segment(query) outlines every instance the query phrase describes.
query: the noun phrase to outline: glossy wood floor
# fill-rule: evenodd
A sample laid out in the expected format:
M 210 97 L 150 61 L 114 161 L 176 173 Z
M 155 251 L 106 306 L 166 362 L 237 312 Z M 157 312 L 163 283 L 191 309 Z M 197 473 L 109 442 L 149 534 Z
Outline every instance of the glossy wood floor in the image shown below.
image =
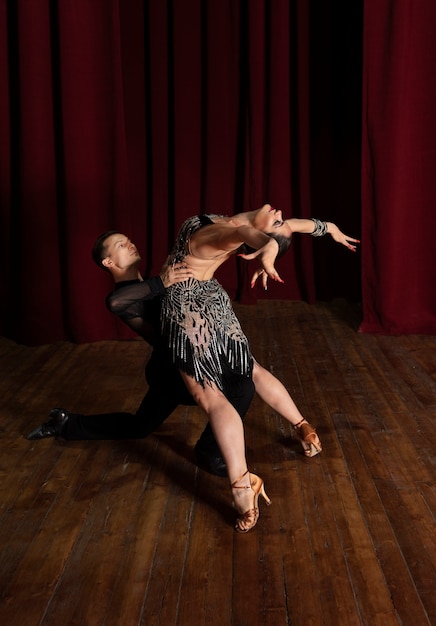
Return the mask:
M 28 442 L 22 435 L 46 418 L 49 408 L 59 406 L 85 413 L 135 409 L 144 394 L 143 363 L 149 351 L 142 340 L 75 345 L 67 343 L 28 348 L 4 339 L 0 340 L 1 447 L 0 554 L 0 623 L 9 626 L 137 626 L 200 626 L 317 625 L 338 626 L 420 626 L 436 624 L 435 442 L 436 380 L 436 336 L 383 337 L 358 334 L 359 310 L 343 301 L 312 306 L 304 303 L 262 302 L 258 306 L 235 307 L 252 344 L 254 355 L 286 384 L 304 415 L 316 426 L 325 449 L 319 457 L 305 459 L 284 421 L 256 397 L 246 421 L 247 453 L 251 470 L 262 476 L 273 506 L 262 506 L 258 526 L 245 536 L 233 531 L 234 514 L 227 482 L 196 468 L 192 449 L 205 423 L 198 408 L 179 407 L 159 431 L 145 440 L 125 441 Z

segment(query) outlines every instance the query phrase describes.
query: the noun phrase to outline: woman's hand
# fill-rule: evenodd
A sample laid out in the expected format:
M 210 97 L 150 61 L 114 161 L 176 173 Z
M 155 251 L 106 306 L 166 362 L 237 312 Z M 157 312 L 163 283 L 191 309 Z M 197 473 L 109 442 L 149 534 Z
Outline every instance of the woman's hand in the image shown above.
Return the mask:
M 263 282 L 265 290 L 266 288 L 266 282 L 268 277 L 280 283 L 284 283 L 274 266 L 274 263 L 278 254 L 279 246 L 276 240 L 272 238 L 270 238 L 267 243 L 256 251 L 250 254 L 239 254 L 238 256 L 246 260 L 250 260 L 257 259 L 259 262 L 261 267 L 255 273 L 252 279 L 251 286 L 253 287 L 258 277 L 263 273 Z
M 194 276 L 192 271 L 187 264 L 182 262 L 183 263 L 177 263 L 173 265 L 164 265 L 159 275 L 163 283 L 165 288 L 167 288 L 173 284 L 183 282 Z
M 335 224 L 331 222 L 327 222 L 328 226 L 328 230 L 327 231 L 337 243 L 339 243 L 343 245 L 352 251 L 356 253 L 357 246 L 349 242 L 353 242 L 356 244 L 360 243 L 360 241 L 356 239 L 350 237 L 344 234 Z
M 262 286 L 265 291 L 267 291 L 267 284 L 268 276 L 265 271 L 261 268 L 258 268 L 254 273 L 252 276 L 250 285 L 252 289 L 254 287 L 257 281 L 260 276 L 262 277 Z

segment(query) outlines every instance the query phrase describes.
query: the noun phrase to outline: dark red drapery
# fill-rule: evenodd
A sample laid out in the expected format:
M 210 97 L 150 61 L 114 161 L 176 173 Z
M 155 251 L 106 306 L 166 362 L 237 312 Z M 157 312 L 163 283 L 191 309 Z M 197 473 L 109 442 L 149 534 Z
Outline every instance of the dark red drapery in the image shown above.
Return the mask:
M 4 2 L 0 6 L 0 132 L 0 175 L 3 285 L 1 333 L 30 344 L 66 339 L 85 341 L 127 336 L 125 329 L 104 309 L 104 298 L 111 281 L 91 263 L 90 249 L 97 234 L 112 227 L 130 235 L 143 253 L 145 273 L 158 273 L 183 218 L 198 212 L 232 213 L 257 207 L 267 201 L 283 209 L 287 216 L 316 216 L 335 221 L 349 234 L 360 236 L 360 61 L 361 3 L 267 0 L 128 0 L 27 0 Z M 267 294 L 250 291 L 247 278 L 253 268 L 230 263 L 219 277 L 232 296 L 251 303 L 258 297 L 313 300 L 338 296 L 360 299 L 360 257 L 330 242 L 301 237 L 279 266 L 286 285 L 272 285 Z
M 434 238 L 436 227 L 435 199 L 436 195 L 436 82 L 434 77 L 436 65 L 436 3 L 431 0 L 369 0 L 365 2 L 364 27 L 362 179 L 362 268 L 363 314 L 362 331 L 389 334 L 419 333 L 434 334 L 436 330 L 436 266 Z

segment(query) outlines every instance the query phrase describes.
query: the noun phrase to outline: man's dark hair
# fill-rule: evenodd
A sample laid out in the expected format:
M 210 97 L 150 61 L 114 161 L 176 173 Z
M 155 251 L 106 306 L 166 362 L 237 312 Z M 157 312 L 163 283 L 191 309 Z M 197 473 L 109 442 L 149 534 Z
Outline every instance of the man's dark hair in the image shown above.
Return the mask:
M 91 252 L 94 262 L 105 271 L 109 271 L 102 263 L 103 259 L 107 257 L 106 250 L 105 242 L 110 236 L 120 233 L 116 230 L 108 230 L 100 235 L 95 241 Z

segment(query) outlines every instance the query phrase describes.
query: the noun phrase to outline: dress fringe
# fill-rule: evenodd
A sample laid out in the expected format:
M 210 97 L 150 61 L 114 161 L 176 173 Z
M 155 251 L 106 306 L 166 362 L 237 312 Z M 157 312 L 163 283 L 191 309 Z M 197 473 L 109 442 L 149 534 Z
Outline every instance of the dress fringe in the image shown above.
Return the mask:
M 162 304 L 162 333 L 166 338 L 171 351 L 173 361 L 178 368 L 195 378 L 200 384 L 213 383 L 223 392 L 226 381 L 234 376 L 249 377 L 252 371 L 252 358 L 247 339 L 233 310 L 229 296 L 216 279 L 201 281 L 191 280 L 173 285 L 167 291 Z

